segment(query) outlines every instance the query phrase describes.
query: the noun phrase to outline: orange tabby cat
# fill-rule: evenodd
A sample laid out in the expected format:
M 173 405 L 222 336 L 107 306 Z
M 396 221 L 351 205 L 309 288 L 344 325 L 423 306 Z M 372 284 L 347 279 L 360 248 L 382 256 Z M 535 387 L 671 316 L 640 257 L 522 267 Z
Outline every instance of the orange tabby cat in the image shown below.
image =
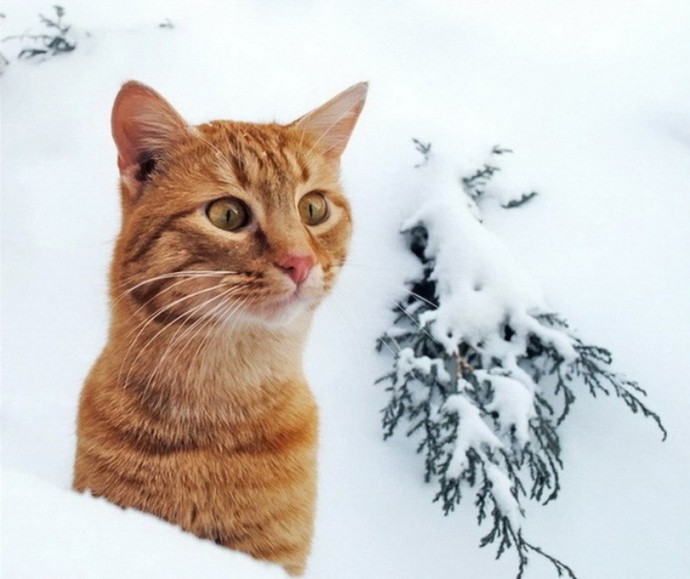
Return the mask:
M 111 268 L 112 317 L 108 342 L 85 382 L 80 401 L 74 487 L 120 504 L 150 512 L 197 535 L 284 566 L 290 574 L 303 574 L 313 531 L 316 478 L 317 407 L 302 372 L 302 350 L 314 309 L 331 287 L 345 259 L 351 230 L 350 209 L 339 184 L 339 160 L 365 101 L 367 84 L 357 84 L 291 124 L 255 124 L 221 121 L 190 127 L 160 95 L 142 84 L 130 81 L 120 90 L 113 108 L 112 129 L 119 156 L 123 221 Z

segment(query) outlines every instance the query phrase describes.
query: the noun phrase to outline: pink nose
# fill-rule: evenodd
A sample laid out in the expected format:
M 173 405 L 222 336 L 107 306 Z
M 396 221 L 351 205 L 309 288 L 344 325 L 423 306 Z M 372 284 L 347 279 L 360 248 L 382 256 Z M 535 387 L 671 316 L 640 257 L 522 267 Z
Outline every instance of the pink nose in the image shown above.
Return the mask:
M 302 283 L 306 280 L 315 264 L 315 258 L 311 255 L 288 255 L 277 260 L 276 265 L 281 269 L 298 285 Z

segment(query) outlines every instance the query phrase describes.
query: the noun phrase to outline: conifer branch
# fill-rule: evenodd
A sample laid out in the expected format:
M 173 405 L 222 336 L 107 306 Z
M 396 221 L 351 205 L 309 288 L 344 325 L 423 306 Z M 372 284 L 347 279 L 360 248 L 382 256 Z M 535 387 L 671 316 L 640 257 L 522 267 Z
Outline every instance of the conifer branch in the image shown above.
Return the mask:
M 17 40 L 24 42 L 29 41 L 29 44 L 22 47 L 17 55 L 18 59 L 33 59 L 37 57 L 50 57 L 70 52 L 76 48 L 77 44 L 73 37 L 71 25 L 64 22 L 65 10 L 62 6 L 53 5 L 54 16 L 50 17 L 39 14 L 39 20 L 45 30 L 40 33 L 29 33 L 8 36 L 2 39 L 2 42 Z
M 453 328 L 451 333 L 459 337 L 451 350 L 448 337 L 437 331 L 439 313 L 445 306 L 437 284 L 445 282 L 437 269 L 435 250 L 430 250 L 428 225 L 422 220 L 405 232 L 409 249 L 422 262 L 422 276 L 409 281 L 392 327 L 377 340 L 377 349 L 394 352 L 393 370 L 377 381 L 387 383 L 388 402 L 381 412 L 385 440 L 401 429 L 416 442 L 416 451 L 423 456 L 425 481 L 438 485 L 432 501 L 439 502 L 445 515 L 452 513 L 468 492 L 473 493 L 478 525 L 489 527 L 479 546 L 495 545 L 497 558 L 514 548 L 518 558 L 517 579 L 522 579 L 531 553 L 549 560 L 559 575 L 575 579 L 572 568 L 524 538 L 522 524 L 524 518 L 523 499 L 546 505 L 557 498 L 561 490 L 562 450 L 558 429 L 583 389 L 595 397 L 601 394 L 619 397 L 630 411 L 653 420 L 665 439 L 668 434 L 658 414 L 644 404 L 645 391 L 635 382 L 611 371 L 612 355 L 607 349 L 583 342 L 559 314 L 535 311 L 520 315 L 508 309 L 503 319 L 483 338 L 464 338 L 463 328 Z M 498 168 L 487 164 L 462 181 L 467 195 L 477 199 Z M 418 149 L 427 159 L 432 147 L 415 140 Z M 512 151 L 495 147 L 492 153 L 498 156 Z

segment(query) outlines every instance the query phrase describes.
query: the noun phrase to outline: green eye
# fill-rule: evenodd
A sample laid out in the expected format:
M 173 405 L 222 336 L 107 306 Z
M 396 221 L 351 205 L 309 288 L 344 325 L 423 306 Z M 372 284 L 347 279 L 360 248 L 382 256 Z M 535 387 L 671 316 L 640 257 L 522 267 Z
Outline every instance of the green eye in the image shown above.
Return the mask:
M 208 218 L 212 224 L 221 229 L 228 231 L 236 231 L 247 225 L 249 221 L 249 210 L 246 204 L 242 201 L 236 198 L 222 198 L 210 203 L 206 209 L 206 213 Z
M 313 226 L 317 225 L 325 221 L 329 216 L 329 211 L 328 204 L 323 194 L 317 191 L 313 191 L 302 197 L 298 204 L 299 212 L 303 222 L 308 225 Z

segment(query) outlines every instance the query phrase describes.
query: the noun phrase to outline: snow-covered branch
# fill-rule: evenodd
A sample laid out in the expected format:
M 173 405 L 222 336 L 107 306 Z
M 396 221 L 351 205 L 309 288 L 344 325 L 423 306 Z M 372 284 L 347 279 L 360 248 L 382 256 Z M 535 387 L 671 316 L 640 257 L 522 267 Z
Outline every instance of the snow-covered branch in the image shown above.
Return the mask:
M 393 326 L 379 338 L 378 348 L 394 352 L 393 370 L 383 378 L 391 397 L 383 411 L 384 439 L 401 428 L 417 442 L 417 452 L 424 456 L 425 480 L 439 484 L 434 500 L 440 502 L 446 516 L 462 501 L 465 492 L 473 492 L 479 525 L 487 521 L 491 527 L 479 545 L 496 544 L 498 558 L 509 548 L 515 548 L 519 559 L 518 577 L 522 576 L 530 552 L 549 559 L 560 575 L 576 577 L 567 565 L 523 539 L 524 501 L 531 500 L 545 504 L 557 497 L 561 488 L 560 475 L 563 466 L 558 428 L 568 414 L 579 392 L 615 394 L 632 410 L 654 420 L 665 438 L 667 434 L 659 416 L 641 401 L 646 392 L 636 383 L 610 370 L 611 352 L 581 340 L 562 317 L 549 311 L 537 285 L 516 263 L 504 245 L 477 219 L 478 197 L 471 188 L 484 187 L 499 168 L 487 165 L 462 180 L 456 191 L 429 191 L 429 198 L 402 227 L 411 251 L 421 260 L 423 274 L 407 283 Z M 419 171 L 437 171 L 428 144 Z

